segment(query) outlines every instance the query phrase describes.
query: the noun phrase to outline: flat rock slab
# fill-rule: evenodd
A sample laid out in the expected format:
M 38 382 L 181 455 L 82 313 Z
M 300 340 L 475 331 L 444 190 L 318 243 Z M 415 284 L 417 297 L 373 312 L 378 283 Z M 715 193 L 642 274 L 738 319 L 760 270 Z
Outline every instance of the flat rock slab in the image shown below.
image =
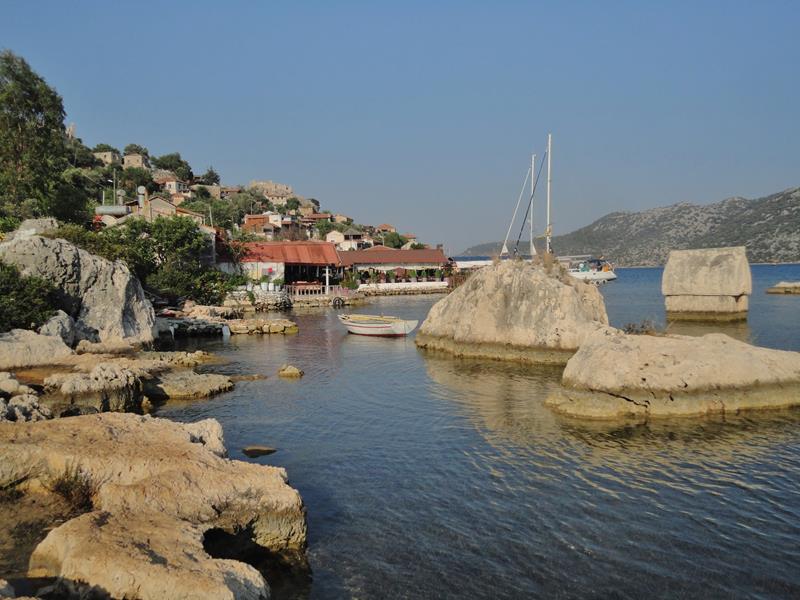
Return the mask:
M 187 369 L 180 369 L 159 374 L 150 379 L 144 379 L 144 392 L 150 399 L 161 400 L 195 399 L 207 397 L 233 389 L 234 384 L 229 376 L 218 374 L 199 374 Z
M 24 479 L 30 489 L 40 488 L 75 466 L 95 484 L 92 511 L 54 528 L 32 553 L 29 576 L 79 579 L 88 586 L 96 586 L 117 598 L 265 598 L 266 585 L 257 571 L 239 562 L 212 558 L 203 550 L 203 535 L 211 529 L 233 533 L 248 532 L 252 542 L 292 563 L 304 560 L 306 539 L 305 511 L 299 494 L 286 484 L 286 472 L 279 468 L 225 459 L 221 425 L 213 419 L 187 424 L 124 413 L 108 413 L 29 423 L 0 425 L 0 488 Z
M 686 416 L 765 408 L 781 408 L 800 404 L 800 353 L 761 348 L 741 342 L 722 334 L 710 334 L 700 337 L 675 336 L 627 335 L 617 332 L 603 332 L 592 336 L 568 362 L 562 377 L 563 390 L 549 398 L 547 404 L 556 411 L 571 416 L 588 418 L 653 417 Z
M 800 294 L 800 281 L 790 282 L 783 281 L 778 283 L 774 286 L 767 289 L 765 293 L 774 294 Z
M 561 272 L 557 265 L 550 273 L 545 268 L 520 261 L 505 261 L 499 264 L 484 267 L 469 277 L 467 281 L 433 306 L 415 338 L 418 346 L 462 356 L 563 364 L 589 335 L 608 326 L 608 320 L 602 296 L 595 286 L 576 280 Z
M 72 351 L 59 336 L 42 335 L 28 330 L 14 329 L 9 332 L 0 334 L 0 370 L 9 370 L 53 364 L 71 355 Z

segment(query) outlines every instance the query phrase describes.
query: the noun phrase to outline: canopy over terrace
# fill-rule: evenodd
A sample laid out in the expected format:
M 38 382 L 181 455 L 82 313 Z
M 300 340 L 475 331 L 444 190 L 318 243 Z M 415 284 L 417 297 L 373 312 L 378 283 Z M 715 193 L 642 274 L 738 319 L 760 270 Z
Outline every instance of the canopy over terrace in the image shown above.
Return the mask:
M 325 269 L 328 267 L 331 281 L 341 278 L 341 263 L 334 244 L 320 241 L 283 241 L 281 242 L 250 242 L 243 244 L 246 252 L 241 261 L 242 268 L 255 280 L 268 275 L 273 279 L 282 278 L 288 284 L 300 282 L 325 282 Z
M 410 250 L 395 249 L 379 246 L 368 249 L 338 252 L 343 267 L 352 269 L 356 271 L 372 270 L 386 272 L 399 269 L 423 271 L 444 268 L 449 264 L 449 260 L 440 249 L 420 249 Z

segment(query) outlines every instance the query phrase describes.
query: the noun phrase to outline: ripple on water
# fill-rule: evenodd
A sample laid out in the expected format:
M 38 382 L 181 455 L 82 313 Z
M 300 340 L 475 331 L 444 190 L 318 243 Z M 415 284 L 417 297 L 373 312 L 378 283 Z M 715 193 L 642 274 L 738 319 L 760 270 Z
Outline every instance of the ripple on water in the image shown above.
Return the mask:
M 800 410 L 741 417 L 653 423 L 646 426 L 577 423 L 557 417 L 542 405 L 549 391 L 559 384 L 560 370 L 450 359 L 416 350 L 412 340 L 374 340 L 345 335 L 331 310 L 296 315 L 301 330 L 297 336 L 233 336 L 229 342 L 203 341 L 198 345 L 229 358 L 230 363 L 208 367 L 225 373 L 269 375 L 266 380 L 240 382 L 233 392 L 208 401 L 165 406 L 161 414 L 188 420 L 213 417 L 221 420 L 232 457 L 248 443 L 268 443 L 279 452 L 252 461 L 283 466 L 308 505 L 310 557 L 314 572 L 313 597 L 459 597 L 510 598 L 523 597 L 800 597 Z M 638 283 L 605 288 L 612 320 L 636 320 L 663 313 L 656 275 L 644 273 Z M 782 321 L 771 322 L 759 313 L 751 318 L 749 335 L 777 346 L 800 348 L 778 329 L 798 332 L 800 320 L 786 320 L 781 299 Z M 428 298 L 389 299 L 358 311 L 422 318 L 434 300 Z M 300 381 L 284 381 L 273 375 L 285 361 L 306 370 Z M 770 301 L 754 295 L 754 307 Z

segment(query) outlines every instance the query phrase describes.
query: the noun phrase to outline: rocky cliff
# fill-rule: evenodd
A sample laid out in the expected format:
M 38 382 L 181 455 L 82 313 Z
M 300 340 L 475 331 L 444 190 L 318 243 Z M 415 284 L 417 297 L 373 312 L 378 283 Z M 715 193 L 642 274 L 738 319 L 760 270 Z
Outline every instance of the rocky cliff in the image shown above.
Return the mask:
M 664 264 L 670 250 L 677 249 L 746 246 L 750 262 L 800 262 L 800 188 L 793 188 L 769 196 L 752 200 L 737 197 L 706 205 L 683 203 L 637 212 L 617 212 L 606 215 L 589 225 L 568 234 L 555 237 L 553 243 L 556 253 L 560 255 L 592 254 L 605 256 L 620 266 L 643 266 Z M 464 252 L 470 255 L 490 255 L 499 251 L 501 243 L 478 245 Z

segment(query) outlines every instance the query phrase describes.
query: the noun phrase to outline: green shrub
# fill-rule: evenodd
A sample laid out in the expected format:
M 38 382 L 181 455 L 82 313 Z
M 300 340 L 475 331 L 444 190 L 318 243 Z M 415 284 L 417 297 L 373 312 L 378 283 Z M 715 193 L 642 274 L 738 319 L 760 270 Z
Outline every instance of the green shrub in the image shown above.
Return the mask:
M 0 331 L 7 331 L 14 328 L 29 329 L 36 329 L 49 319 L 55 313 L 55 288 L 48 282 L 40 278 L 23 276 L 15 266 L 0 262 Z

